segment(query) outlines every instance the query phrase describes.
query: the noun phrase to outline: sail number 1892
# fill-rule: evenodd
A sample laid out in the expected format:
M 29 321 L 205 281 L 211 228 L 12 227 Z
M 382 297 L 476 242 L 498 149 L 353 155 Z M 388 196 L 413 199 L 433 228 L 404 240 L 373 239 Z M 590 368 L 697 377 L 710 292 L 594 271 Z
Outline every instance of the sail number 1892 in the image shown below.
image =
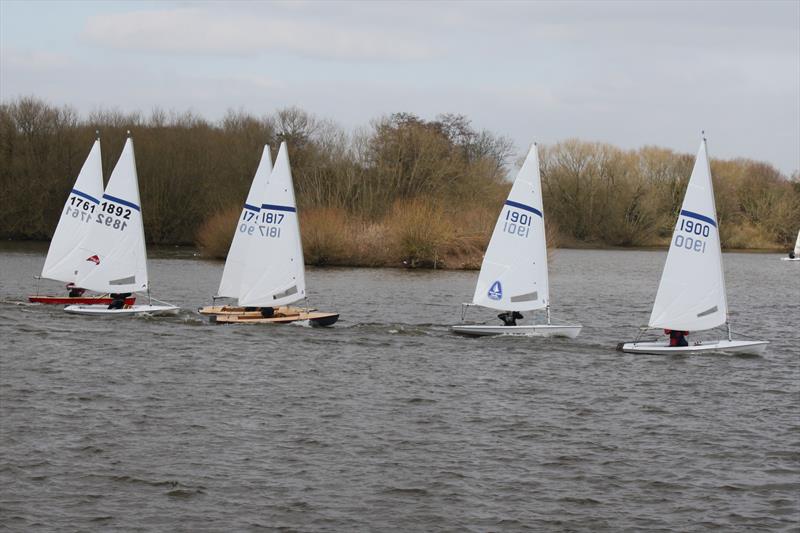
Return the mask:
M 517 236 L 526 237 L 528 236 L 531 224 L 531 216 L 527 214 L 518 212 L 510 209 L 507 212 L 503 226 L 503 231 Z

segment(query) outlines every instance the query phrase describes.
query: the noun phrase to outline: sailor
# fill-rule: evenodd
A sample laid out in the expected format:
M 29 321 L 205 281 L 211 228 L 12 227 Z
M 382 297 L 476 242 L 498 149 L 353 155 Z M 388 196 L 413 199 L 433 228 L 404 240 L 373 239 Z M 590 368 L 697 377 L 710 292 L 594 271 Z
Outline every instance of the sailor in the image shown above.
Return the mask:
M 787 256 L 791 259 L 795 259 L 795 253 L 792 249 Z
M 71 298 L 81 297 L 84 293 L 86 289 L 79 288 L 73 283 L 71 282 L 66 285 L 68 292 L 68 296 Z
M 496 316 L 502 321 L 504 326 L 516 326 L 516 319 L 522 319 L 523 315 L 517 311 L 506 311 L 508 312 L 501 313 Z
M 684 347 L 688 346 L 688 341 L 684 338 L 690 333 L 687 331 L 682 331 L 666 329 L 663 331 L 670 336 L 669 347 Z
M 123 309 L 125 306 L 125 300 L 132 295 L 130 293 L 111 293 L 110 296 L 112 300 L 111 304 L 109 304 L 108 309 Z
M 263 318 L 270 318 L 274 316 L 274 308 L 272 307 L 260 307 L 259 310 Z

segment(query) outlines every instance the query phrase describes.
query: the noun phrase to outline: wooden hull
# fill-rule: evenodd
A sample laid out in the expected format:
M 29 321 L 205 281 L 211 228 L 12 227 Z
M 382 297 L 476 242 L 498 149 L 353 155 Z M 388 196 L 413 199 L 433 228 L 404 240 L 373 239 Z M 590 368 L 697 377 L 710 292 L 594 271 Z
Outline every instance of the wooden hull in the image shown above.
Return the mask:
M 74 297 L 62 296 L 40 296 L 29 296 L 28 302 L 55 305 L 109 305 L 114 300 L 107 295 Z M 125 299 L 125 305 L 134 305 L 136 298 L 132 296 Z
M 451 331 L 458 334 L 469 336 L 497 336 L 501 335 L 520 336 L 551 337 L 559 337 L 576 338 L 579 334 L 583 326 L 577 325 L 546 325 L 524 325 L 514 326 L 492 325 L 459 325 L 451 326 Z
M 617 348 L 623 352 L 630 353 L 661 355 L 692 355 L 708 353 L 735 353 L 762 354 L 769 342 L 763 341 L 718 340 L 692 344 L 685 347 L 670 347 L 668 341 L 632 342 L 623 344 Z
M 70 305 L 64 308 L 67 313 L 87 316 L 106 317 L 116 317 L 142 315 L 158 316 L 173 315 L 179 312 L 179 307 L 170 305 L 139 305 L 127 306 L 121 309 L 109 309 L 105 306 L 97 305 Z
M 302 312 L 280 316 L 274 316 L 270 318 L 263 318 L 258 312 L 258 316 L 251 316 L 253 313 L 239 314 L 218 314 L 212 316 L 212 321 L 221 324 L 284 324 L 301 321 L 307 321 L 311 326 L 318 327 L 325 327 L 333 325 L 339 318 L 339 313 L 328 313 L 300 311 Z
M 246 317 L 255 318 L 263 318 L 260 311 L 246 311 L 244 307 L 232 306 L 208 306 L 197 309 L 199 313 L 206 316 L 216 316 L 225 315 Z M 273 309 L 276 316 L 282 315 L 285 316 L 298 314 L 302 312 L 309 312 L 317 310 L 312 308 L 306 309 L 297 308 L 286 306 L 282 306 Z

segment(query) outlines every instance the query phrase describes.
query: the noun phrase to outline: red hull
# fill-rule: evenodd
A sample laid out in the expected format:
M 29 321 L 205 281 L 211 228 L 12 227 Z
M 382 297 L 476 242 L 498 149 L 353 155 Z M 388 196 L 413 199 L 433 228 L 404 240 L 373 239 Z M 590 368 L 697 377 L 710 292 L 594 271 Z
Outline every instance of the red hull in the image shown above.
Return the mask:
M 51 296 L 29 296 L 29 302 L 35 303 L 59 305 L 86 304 L 108 305 L 112 303 L 113 299 L 107 296 L 83 297 Z M 135 302 L 135 297 L 128 297 L 125 301 L 125 305 L 133 305 Z

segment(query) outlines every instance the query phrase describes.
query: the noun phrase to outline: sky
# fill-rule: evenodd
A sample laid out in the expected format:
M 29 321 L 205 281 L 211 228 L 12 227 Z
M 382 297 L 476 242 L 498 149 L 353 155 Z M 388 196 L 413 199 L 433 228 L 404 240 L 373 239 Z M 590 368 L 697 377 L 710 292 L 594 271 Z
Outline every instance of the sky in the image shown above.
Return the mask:
M 261 115 L 293 105 L 352 130 L 368 126 L 371 120 L 395 112 L 412 112 L 428 120 L 443 112 L 469 116 L 474 127 L 512 138 L 521 155 L 532 141 L 549 144 L 569 138 L 610 143 L 626 149 L 655 145 L 695 154 L 704 129 L 712 158 L 745 157 L 769 162 L 788 175 L 800 169 L 800 0 L 705 2 L 659 1 L 489 2 L 355 2 L 71 1 L 0 0 L 0 100 L 7 102 L 21 96 L 36 96 L 56 105 L 71 105 L 84 115 L 101 108 L 149 113 L 154 109 L 192 111 L 213 121 L 222 118 L 229 109 Z

